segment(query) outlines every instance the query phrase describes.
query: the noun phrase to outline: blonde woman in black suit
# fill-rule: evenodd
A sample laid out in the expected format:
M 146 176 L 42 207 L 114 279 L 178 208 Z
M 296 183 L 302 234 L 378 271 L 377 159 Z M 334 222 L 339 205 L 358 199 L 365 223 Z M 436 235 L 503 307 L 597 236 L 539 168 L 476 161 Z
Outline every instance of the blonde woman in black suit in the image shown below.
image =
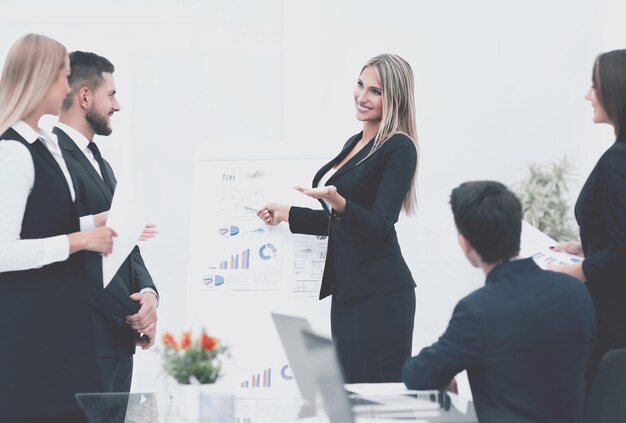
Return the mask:
M 106 254 L 111 252 L 114 230 L 104 227 L 81 232 L 73 184 L 56 139 L 40 129 L 37 124 L 43 114 L 58 114 L 64 98 L 70 91 L 67 78 L 70 73 L 69 60 L 65 47 L 51 38 L 36 34 L 28 34 L 16 41 L 6 57 L 0 80 L 0 197 L 2 201 L 0 218 L 0 422 L 37 423 L 72 423 L 85 421 L 73 395 L 80 392 L 97 392 L 100 388 L 92 332 L 90 296 L 88 292 L 79 251 L 88 250 Z
M 347 383 L 401 381 L 401 367 L 411 353 L 415 308 L 414 281 L 401 253 L 394 225 L 402 209 L 409 215 L 414 213 L 416 206 L 415 180 L 417 171 L 418 153 L 415 119 L 413 74 L 409 64 L 397 55 L 385 54 L 372 58 L 362 69 L 353 92 L 357 119 L 363 123 L 363 131 L 351 137 L 337 156 L 318 171 L 313 180 L 312 188 L 297 188 L 304 194 L 320 200 L 321 211 L 270 202 L 256 214 L 271 226 L 287 221 L 292 233 L 328 235 L 328 249 L 319 299 L 332 295 L 331 328 Z
M 575 215 L 580 228 L 581 242 L 562 242 L 554 249 L 572 253 L 585 257 L 581 264 L 566 266 L 554 266 L 550 269 L 567 273 L 586 283 L 594 301 L 597 323 L 597 335 L 588 369 L 587 386 L 591 386 L 600 360 L 605 353 L 613 349 L 626 348 L 626 50 L 617 50 L 599 55 L 593 66 L 591 87 L 585 97 L 591 104 L 594 110 L 593 122 L 612 125 L 617 139 L 600 158 L 583 186 L 575 206 Z

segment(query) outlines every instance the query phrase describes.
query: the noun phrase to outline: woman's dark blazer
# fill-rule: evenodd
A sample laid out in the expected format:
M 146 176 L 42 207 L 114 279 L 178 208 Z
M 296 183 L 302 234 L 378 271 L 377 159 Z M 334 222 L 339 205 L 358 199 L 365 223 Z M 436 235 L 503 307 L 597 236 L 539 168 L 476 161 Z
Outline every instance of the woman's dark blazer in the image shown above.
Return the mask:
M 411 273 L 402 256 L 394 226 L 398 219 L 404 199 L 416 169 L 417 153 L 415 145 L 410 138 L 402 134 L 395 134 L 367 159 L 363 160 L 374 145 L 372 140 L 331 176 L 326 185 L 334 185 L 346 201 L 345 211 L 340 214 L 328 209 L 322 200 L 323 211 L 293 206 L 289 213 L 290 232 L 317 235 L 328 235 L 328 248 L 319 299 L 334 294 L 334 301 L 343 301 L 401 290 L 413 289 L 415 285 Z M 361 132 L 348 140 L 339 155 L 321 168 L 313 178 L 313 187 L 317 186 L 318 182 L 333 166 L 342 161 L 362 137 Z
M 587 279 L 587 285 L 594 299 L 598 321 L 598 335 L 617 336 L 626 347 L 626 140 L 617 140 L 602 156 L 591 173 L 582 189 L 576 204 L 575 211 L 577 221 L 580 227 L 581 240 L 585 256 L 583 263 L 583 271 Z

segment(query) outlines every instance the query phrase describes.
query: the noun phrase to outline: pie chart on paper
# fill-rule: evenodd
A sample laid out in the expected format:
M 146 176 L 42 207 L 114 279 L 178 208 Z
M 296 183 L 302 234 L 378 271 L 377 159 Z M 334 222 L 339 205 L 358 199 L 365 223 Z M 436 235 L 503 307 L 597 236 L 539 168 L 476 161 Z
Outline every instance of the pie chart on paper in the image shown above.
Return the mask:
M 239 234 L 239 228 L 236 226 L 232 225 L 228 226 L 227 225 L 220 227 L 218 231 L 221 236 L 226 237 L 234 236 L 238 234 Z
M 261 246 L 259 250 L 259 255 L 262 260 L 269 260 L 273 258 L 277 255 L 278 251 L 276 247 L 272 244 L 270 243 L 266 243 Z

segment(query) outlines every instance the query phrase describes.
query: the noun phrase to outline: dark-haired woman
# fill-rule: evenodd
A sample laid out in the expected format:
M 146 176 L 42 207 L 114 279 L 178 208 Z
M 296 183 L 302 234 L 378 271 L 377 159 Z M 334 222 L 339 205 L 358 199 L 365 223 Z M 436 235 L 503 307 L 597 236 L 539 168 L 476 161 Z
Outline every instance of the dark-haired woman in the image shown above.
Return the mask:
M 585 257 L 581 264 L 555 267 L 551 269 L 573 275 L 586 283 L 594 300 L 597 325 L 597 336 L 588 368 L 587 387 L 591 386 L 600 360 L 605 353 L 613 349 L 626 348 L 626 50 L 616 50 L 599 55 L 593 66 L 591 87 L 585 97 L 591 104 L 594 110 L 593 122 L 610 124 L 614 129 L 616 140 L 600 158 L 588 178 L 581 191 L 575 207 L 576 218 L 580 228 L 581 243 L 575 242 L 560 243 L 555 249 L 565 251 Z

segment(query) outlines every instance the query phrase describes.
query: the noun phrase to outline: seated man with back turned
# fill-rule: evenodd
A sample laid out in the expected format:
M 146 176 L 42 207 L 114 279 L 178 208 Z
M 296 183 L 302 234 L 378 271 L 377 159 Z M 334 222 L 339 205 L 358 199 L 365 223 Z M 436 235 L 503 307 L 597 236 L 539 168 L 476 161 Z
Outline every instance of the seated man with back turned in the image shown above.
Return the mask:
M 457 373 L 467 370 L 478 418 L 482 422 L 581 422 L 585 403 L 584 376 L 595 330 L 593 304 L 586 287 L 577 280 L 564 274 L 541 270 L 532 259 L 513 259 L 519 254 L 522 215 L 520 201 L 501 183 L 489 181 L 465 182 L 452 191 L 450 203 L 458 232 L 460 246 L 471 264 L 482 269 L 486 275 L 485 285 L 462 299 L 457 305 L 445 332 L 436 343 L 406 361 L 402 373 L 403 382 L 411 389 L 438 389 L 446 387 Z

